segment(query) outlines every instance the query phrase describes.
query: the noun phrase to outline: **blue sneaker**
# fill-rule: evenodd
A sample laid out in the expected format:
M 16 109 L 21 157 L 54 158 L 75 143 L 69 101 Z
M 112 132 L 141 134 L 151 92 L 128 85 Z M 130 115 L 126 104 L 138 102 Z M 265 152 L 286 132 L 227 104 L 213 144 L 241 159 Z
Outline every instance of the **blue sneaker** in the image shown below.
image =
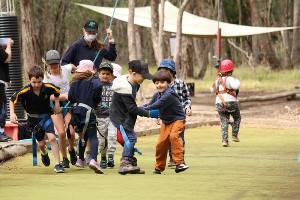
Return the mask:
M 57 164 L 56 166 L 55 164 L 54 171 L 57 173 L 64 173 L 64 168 L 61 164 Z

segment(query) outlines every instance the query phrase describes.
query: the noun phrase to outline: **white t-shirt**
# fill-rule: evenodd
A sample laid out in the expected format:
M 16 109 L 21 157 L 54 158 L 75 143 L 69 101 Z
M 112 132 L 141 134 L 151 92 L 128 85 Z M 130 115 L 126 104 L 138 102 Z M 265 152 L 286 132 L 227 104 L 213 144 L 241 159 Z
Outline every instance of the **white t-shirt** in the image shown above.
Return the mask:
M 225 84 L 227 89 L 231 89 L 235 90 L 239 89 L 240 85 L 240 81 L 237 79 L 230 76 L 228 77 L 222 77 L 222 78 L 224 82 L 226 78 L 226 80 Z M 237 98 L 227 93 L 223 93 L 221 94 L 225 102 L 228 102 L 237 101 Z M 214 103 L 223 103 L 221 99 L 217 96 L 216 97 L 216 102 Z M 220 84 L 219 87 L 219 91 L 224 91 L 224 88 L 222 84 Z M 218 83 L 218 78 L 215 82 L 215 87 L 216 87 Z M 217 88 L 216 89 L 217 91 Z
M 43 82 L 46 83 L 50 83 L 54 84 L 54 85 L 59 87 L 61 91 L 61 94 L 65 94 L 67 95 L 69 91 L 70 87 L 69 83 L 71 78 L 72 65 L 68 64 L 68 65 L 61 66 L 61 75 L 55 75 L 49 74 L 44 76 L 44 78 Z

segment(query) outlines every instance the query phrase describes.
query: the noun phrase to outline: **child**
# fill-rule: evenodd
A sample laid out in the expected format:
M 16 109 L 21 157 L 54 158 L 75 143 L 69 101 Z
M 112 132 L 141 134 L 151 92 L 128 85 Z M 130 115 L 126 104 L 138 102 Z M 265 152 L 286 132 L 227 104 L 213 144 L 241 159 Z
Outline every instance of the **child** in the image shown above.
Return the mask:
M 28 114 L 28 122 L 30 127 L 34 132 L 39 147 L 41 151 L 41 155 L 42 161 L 45 166 L 50 166 L 50 161 L 45 145 L 46 145 L 44 137 L 46 134 L 51 145 L 51 148 L 55 158 L 56 162 L 54 169 L 55 172 L 59 173 L 63 173 L 64 169 L 60 162 L 59 148 L 56 142 L 54 127 L 50 116 L 53 114 L 52 108 L 50 106 L 50 96 L 55 95 L 55 113 L 59 113 L 61 110 L 59 104 L 59 100 L 60 90 L 52 84 L 43 83 L 43 78 L 44 74 L 42 68 L 35 66 L 29 70 L 28 75 L 30 83 L 24 87 L 19 91 L 13 94 L 10 100 L 10 119 L 12 123 L 17 123 L 17 117 L 15 113 L 15 106 L 17 102 L 21 102 L 24 108 Z
M 214 83 L 213 88 L 216 94 L 216 107 L 220 117 L 221 125 L 222 142 L 222 146 L 226 147 L 229 146 L 228 139 L 228 129 L 230 114 L 234 120 L 232 124 L 232 139 L 235 143 L 240 141 L 238 137 L 241 118 L 239 106 L 237 98 L 237 92 L 240 86 L 240 81 L 231 76 L 234 69 L 234 65 L 231 60 L 227 59 L 222 61 L 220 65 L 219 74 Z
M 97 125 L 99 133 L 100 138 L 99 139 L 99 144 L 101 156 L 100 166 L 101 168 L 114 167 L 114 153 L 116 149 L 116 129 L 110 121 L 109 114 L 110 104 L 111 104 L 113 92 L 111 88 L 112 86 L 112 82 L 114 78 L 113 71 L 114 73 L 114 68 L 112 64 L 105 62 L 100 65 L 99 70 L 99 75 L 102 85 L 102 98 L 101 102 L 97 108 L 96 113 L 98 125 Z M 108 154 L 108 158 L 106 158 L 106 154 Z
M 162 122 L 159 134 L 159 139 L 156 148 L 156 163 L 154 173 L 157 174 L 161 174 L 161 172 L 165 170 L 166 163 L 169 144 L 171 144 L 172 153 L 172 157 L 176 165 L 175 172 L 178 173 L 188 169 L 188 166 L 184 164 L 183 153 L 183 139 L 179 136 L 185 131 L 185 114 L 177 93 L 174 90 L 170 85 L 172 80 L 171 74 L 166 71 L 160 70 L 155 73 L 153 78 L 153 82 L 158 90 L 154 95 L 150 103 L 143 108 L 150 110 L 153 109 L 159 109 L 160 114 L 160 118 Z
M 67 150 L 66 132 L 67 126 L 69 129 L 68 137 L 69 141 L 69 151 L 71 163 L 73 165 L 75 165 L 77 159 L 76 154 L 74 147 L 75 139 L 75 133 L 72 127 L 68 125 L 71 117 L 70 110 L 64 106 L 70 106 L 67 99 L 69 90 L 70 89 L 69 82 L 71 78 L 71 74 L 72 70 L 76 70 L 76 67 L 73 65 L 68 65 L 60 66 L 60 55 L 58 51 L 54 50 L 48 50 L 45 55 L 45 65 L 46 71 L 44 77 L 44 83 L 51 83 L 57 86 L 61 89 L 61 96 L 63 96 L 63 100 L 61 103 L 63 111 L 62 113 L 52 115 L 51 117 L 54 123 L 54 125 L 58 133 L 59 144 L 63 159 L 62 160 L 62 164 L 64 168 L 69 168 L 69 161 L 67 157 Z M 47 69 L 48 65 L 50 67 L 49 72 Z
M 75 130 L 79 135 L 78 154 L 79 156 L 75 165 L 78 167 L 83 168 L 85 165 L 84 153 L 85 151 L 87 140 L 89 140 L 91 148 L 91 160 L 89 163 L 89 167 L 97 173 L 102 174 L 102 170 L 97 162 L 98 146 L 98 142 L 96 126 L 96 117 L 93 111 L 98 105 L 100 103 L 101 99 L 102 88 L 100 80 L 98 77 L 94 76 L 93 66 L 94 66 L 93 62 L 89 60 L 81 60 L 78 67 L 73 77 L 68 95 L 68 99 L 74 106 L 71 112 L 72 116 L 70 124 L 74 127 Z
M 183 107 L 184 111 L 186 115 L 190 116 L 192 115 L 191 104 L 191 100 L 189 91 L 187 85 L 183 80 L 176 78 L 176 67 L 175 62 L 171 59 L 163 59 L 160 63 L 158 70 L 166 70 L 170 72 L 172 77 L 172 79 L 170 87 L 172 87 L 179 97 L 179 99 Z M 168 165 L 168 167 L 172 167 L 176 166 L 175 163 L 172 158 L 171 148 L 169 145 L 169 153 L 170 159 Z M 181 136 L 183 140 L 183 144 L 185 147 L 184 133 L 184 131 L 180 136 Z
M 135 123 L 138 115 L 147 117 L 158 118 L 158 110 L 152 110 L 148 111 L 138 107 L 135 101 L 136 94 L 139 88 L 140 84 L 146 79 L 151 79 L 151 75 L 148 69 L 148 64 L 140 60 L 133 60 L 128 63 L 129 67 L 129 74 L 116 78 L 113 82 L 112 90 L 114 91 L 110 108 L 110 119 L 113 124 L 122 134 L 125 144 L 124 144 L 122 156 L 119 171 L 120 174 L 129 174 L 127 173 L 135 174 L 146 173 L 137 166 L 137 161 L 134 157 L 134 147 L 137 139 L 136 134 L 134 130 Z

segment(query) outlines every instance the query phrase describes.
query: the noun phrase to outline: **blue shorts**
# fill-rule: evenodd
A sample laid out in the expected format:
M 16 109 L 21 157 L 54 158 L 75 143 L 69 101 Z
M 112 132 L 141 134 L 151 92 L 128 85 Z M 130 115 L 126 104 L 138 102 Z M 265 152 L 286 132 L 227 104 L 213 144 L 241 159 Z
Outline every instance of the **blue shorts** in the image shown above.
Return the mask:
M 42 127 L 41 128 L 39 124 L 41 120 L 41 118 L 29 117 L 28 118 L 28 124 L 31 131 L 34 132 L 34 135 L 37 141 L 41 141 L 44 140 L 45 134 L 46 133 L 50 133 L 55 134 L 55 132 L 53 122 L 48 126 L 45 129 L 45 131 Z M 52 120 L 51 117 L 50 120 Z

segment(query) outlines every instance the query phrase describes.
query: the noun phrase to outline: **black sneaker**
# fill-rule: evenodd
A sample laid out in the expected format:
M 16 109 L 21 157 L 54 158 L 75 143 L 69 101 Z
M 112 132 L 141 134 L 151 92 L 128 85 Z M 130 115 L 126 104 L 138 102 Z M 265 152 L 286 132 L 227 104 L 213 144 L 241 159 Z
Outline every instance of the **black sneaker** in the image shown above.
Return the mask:
M 76 164 L 77 160 L 77 156 L 75 150 L 74 149 L 70 151 L 69 149 L 70 161 L 73 166 L 74 165 Z
M 0 142 L 8 142 L 12 140 L 11 138 L 7 136 L 3 133 L 4 134 L 0 134 Z
M 183 172 L 184 171 L 190 167 L 188 166 L 187 165 L 182 163 L 182 164 L 176 166 L 175 171 L 177 173 Z
M 64 173 L 64 167 L 60 164 L 56 164 L 54 168 L 54 171 L 57 173 Z
M 112 155 L 108 155 L 107 166 L 108 167 L 113 168 L 115 166 L 114 161 L 114 156 Z
M 63 162 L 62 160 L 61 164 L 63 167 L 64 168 L 70 168 L 69 163 L 71 162 L 67 159 L 69 158 L 63 158 Z
M 100 166 L 102 169 L 106 169 L 108 167 L 106 158 L 102 158 L 101 157 Z
M 46 155 L 41 154 L 41 158 L 42 162 L 44 165 L 45 166 L 49 166 L 50 164 L 50 159 L 48 155 L 48 153 L 44 154 Z
M 161 171 L 159 169 L 155 168 L 153 172 L 153 174 L 161 174 Z

